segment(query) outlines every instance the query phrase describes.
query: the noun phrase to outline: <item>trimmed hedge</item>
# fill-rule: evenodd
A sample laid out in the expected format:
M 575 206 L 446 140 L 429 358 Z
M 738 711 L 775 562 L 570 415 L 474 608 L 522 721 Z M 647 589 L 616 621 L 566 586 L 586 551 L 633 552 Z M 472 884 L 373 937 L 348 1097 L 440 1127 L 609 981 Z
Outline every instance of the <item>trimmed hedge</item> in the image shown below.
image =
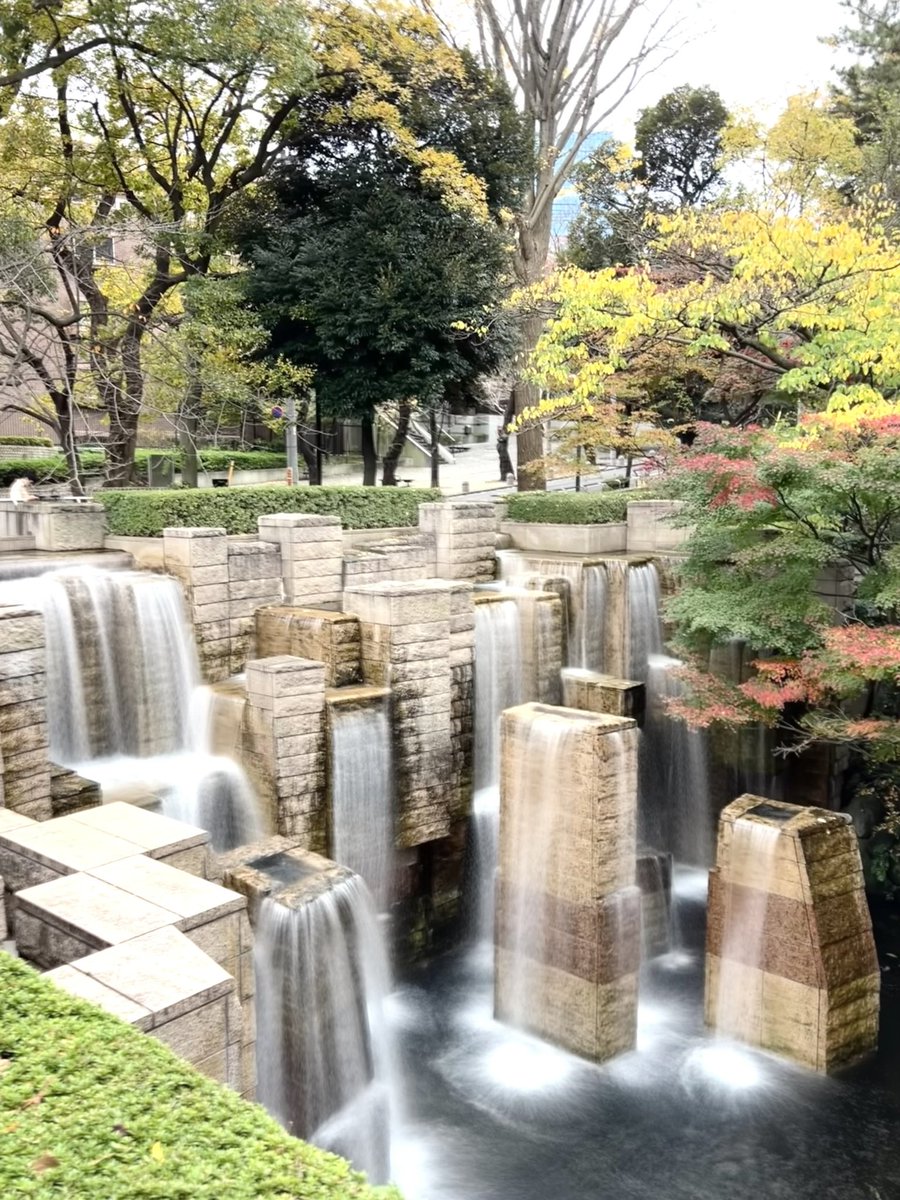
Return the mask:
M 49 447 L 54 444 L 51 439 L 42 437 L 16 436 L 0 436 L 0 445 L 7 446 L 20 446 Z
M 508 519 L 513 521 L 546 524 L 562 524 L 585 525 L 618 523 L 626 520 L 628 503 L 635 500 L 648 500 L 657 498 L 657 491 L 649 489 L 632 490 L 624 489 L 615 489 L 607 491 L 585 493 L 565 492 L 545 492 L 523 493 L 510 496 L 507 503 Z
M 395 1188 L 372 1188 L 345 1161 L 291 1137 L 261 1109 L 195 1071 L 161 1043 L 99 1009 L 65 993 L 18 960 L 0 952 L 0 1127 L 3 1135 L 0 1153 L 0 1196 L 77 1200 L 384 1200 L 400 1200 Z
M 259 515 L 291 512 L 338 516 L 345 528 L 361 529 L 409 526 L 418 524 L 418 504 L 441 499 L 441 492 L 429 489 L 360 487 L 310 487 L 260 486 L 219 489 L 196 489 L 99 491 L 95 496 L 107 509 L 109 533 L 119 536 L 161 536 L 165 527 L 224 527 L 229 534 L 256 533 Z
M 16 459 L 0 460 L 0 486 L 8 486 L 15 478 L 26 477 L 36 482 L 49 483 L 65 483 L 68 478 L 67 464 L 62 455 L 39 459 Z M 201 469 L 209 471 L 225 471 L 233 460 L 236 470 L 284 469 L 287 465 L 285 453 L 256 451 L 232 452 L 221 450 L 206 450 L 201 452 Z M 179 451 L 145 449 L 136 451 L 136 472 L 139 479 L 147 479 L 147 461 L 150 456 L 171 460 L 178 470 L 181 465 L 181 456 Z M 103 472 L 105 465 L 105 453 L 87 450 L 78 452 L 82 470 L 89 472 Z M 6 444 L 51 444 L 40 439 L 9 439 Z
M 219 449 L 204 449 L 199 452 L 200 469 L 208 471 L 226 471 L 233 461 L 235 470 L 253 470 L 284 469 L 287 465 L 287 458 L 285 452 L 263 451 L 230 451 Z M 179 471 L 183 461 L 183 453 L 179 450 L 165 450 L 143 449 L 136 451 L 135 459 L 139 477 L 146 478 L 147 470 L 147 459 L 151 456 L 171 461 Z

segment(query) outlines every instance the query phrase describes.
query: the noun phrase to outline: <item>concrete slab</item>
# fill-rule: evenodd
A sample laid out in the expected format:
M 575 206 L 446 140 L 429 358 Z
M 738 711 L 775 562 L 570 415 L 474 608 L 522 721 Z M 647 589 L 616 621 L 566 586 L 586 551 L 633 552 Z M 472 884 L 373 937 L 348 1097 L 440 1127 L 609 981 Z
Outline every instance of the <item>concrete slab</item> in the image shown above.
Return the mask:
M 96 868 L 90 872 L 91 876 L 171 913 L 170 921 L 178 921 L 179 929 L 184 930 L 243 909 L 246 903 L 243 897 L 235 892 L 145 856 L 139 855 Z
M 23 890 L 17 894 L 17 913 L 57 929 L 83 943 L 99 949 L 118 944 L 173 923 L 173 912 L 151 903 L 86 873 L 76 873 Z
M 126 840 L 153 858 L 164 857 L 176 850 L 208 843 L 210 835 L 205 830 L 122 801 L 117 801 L 74 814 L 73 819 L 91 828 Z
M 70 815 L 10 830 L 0 835 L 0 849 L 30 858 L 60 874 L 80 871 L 133 855 L 138 848 L 134 843 L 89 827 L 74 816 Z
M 75 961 L 72 966 L 141 1005 L 151 1013 L 154 1028 L 233 991 L 235 987 L 234 979 L 174 927 L 168 926 Z
M 153 1017 L 147 1008 L 82 971 L 70 965 L 66 965 L 45 973 L 45 977 L 67 992 L 79 998 L 94 1004 L 115 1016 L 145 1031 L 152 1027 Z
M 11 830 L 19 829 L 29 825 L 33 826 L 39 824 L 31 818 L 18 813 L 6 808 L 0 808 L 0 835 Z

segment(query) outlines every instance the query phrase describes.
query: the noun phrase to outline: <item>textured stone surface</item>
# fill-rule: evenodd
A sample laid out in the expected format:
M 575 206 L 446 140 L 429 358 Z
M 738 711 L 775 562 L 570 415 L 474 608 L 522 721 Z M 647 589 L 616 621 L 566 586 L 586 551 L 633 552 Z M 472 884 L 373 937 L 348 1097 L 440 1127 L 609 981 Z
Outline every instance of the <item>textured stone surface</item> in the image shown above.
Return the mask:
M 459 651 L 459 666 L 467 667 L 469 650 L 462 616 L 468 592 L 450 581 L 438 580 L 375 583 L 344 591 L 344 608 L 359 618 L 363 677 L 368 685 L 391 688 L 398 805 L 397 845 L 407 847 L 449 836 L 452 810 L 459 806 L 463 747 L 458 745 L 455 758 L 452 737 L 453 678 L 453 648 Z M 451 633 L 453 620 L 459 623 L 459 635 Z M 457 699 L 465 681 L 457 680 Z
M 434 572 L 438 578 L 467 580 L 471 582 L 486 582 L 494 578 L 496 519 L 495 507 L 492 501 L 456 501 L 423 504 L 419 506 L 419 529 L 433 539 L 435 549 Z
M 635 819 L 637 772 L 637 746 L 633 720 L 532 703 L 506 710 L 501 717 L 501 812 L 496 927 L 496 1010 L 501 1019 L 511 1020 L 580 1055 L 602 1061 L 635 1045 L 637 976 L 641 952 L 641 892 L 635 884 Z M 561 761 L 546 757 L 553 745 L 566 747 Z M 548 779 L 548 762 L 559 778 Z
M 327 687 L 342 687 L 361 682 L 359 623 L 355 617 L 346 613 L 284 606 L 270 606 L 256 610 L 256 643 L 260 657 L 291 655 L 320 662 L 325 665 L 325 682 Z
M 712 1027 L 728 1029 L 729 1034 L 794 1060 L 824 1073 L 866 1055 L 877 1046 L 880 980 L 855 833 L 842 817 L 825 810 L 799 807 L 745 795 L 724 809 L 720 823 L 716 867 L 710 874 L 706 980 L 706 1020 Z M 772 855 L 752 854 L 752 825 L 772 825 L 774 842 Z M 778 820 L 750 811 L 762 804 L 787 819 Z
M 247 700 L 244 745 L 244 764 L 260 798 L 268 805 L 279 833 L 297 837 L 311 849 L 325 850 L 327 832 L 326 809 L 325 667 L 323 663 L 286 655 L 248 662 L 246 670 Z
M 52 815 L 51 776 L 46 708 L 46 685 L 43 617 L 22 607 L 0 606 L 0 805 L 38 820 L 45 820 Z
M 617 678 L 609 675 L 578 668 L 565 668 L 562 673 L 563 703 L 568 707 L 634 719 L 639 725 L 643 724 L 645 705 L 645 685 L 639 682 Z

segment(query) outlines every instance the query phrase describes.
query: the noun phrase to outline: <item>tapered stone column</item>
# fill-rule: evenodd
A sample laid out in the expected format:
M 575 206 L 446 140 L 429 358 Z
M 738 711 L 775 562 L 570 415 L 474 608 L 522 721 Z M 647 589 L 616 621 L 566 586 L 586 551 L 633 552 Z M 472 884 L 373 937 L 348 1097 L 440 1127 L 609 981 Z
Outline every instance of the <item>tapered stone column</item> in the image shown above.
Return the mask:
M 528 703 L 504 712 L 501 719 L 501 807 L 496 932 L 496 1010 L 499 1018 L 527 1029 L 586 1058 L 602 1061 L 635 1046 L 638 973 L 640 958 L 640 893 L 635 884 L 636 731 L 632 720 Z
M 744 795 L 725 808 L 720 819 L 716 866 L 710 873 L 706 971 L 706 1021 L 719 1032 L 786 1057 L 823 1073 L 862 1057 L 877 1048 L 880 979 L 856 836 L 841 814 Z

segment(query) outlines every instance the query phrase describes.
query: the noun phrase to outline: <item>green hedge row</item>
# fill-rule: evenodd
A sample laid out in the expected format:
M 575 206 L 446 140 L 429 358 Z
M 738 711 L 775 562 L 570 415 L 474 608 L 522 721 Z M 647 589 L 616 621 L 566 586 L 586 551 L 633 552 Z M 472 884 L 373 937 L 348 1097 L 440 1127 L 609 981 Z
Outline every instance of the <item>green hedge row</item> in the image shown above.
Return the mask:
M 69 478 L 65 460 L 60 454 L 49 458 L 0 460 L 0 486 L 7 486 L 16 478 L 25 477 L 41 483 L 63 483 Z M 201 455 L 202 468 L 208 471 L 225 471 L 233 460 L 236 470 L 285 469 L 287 457 L 283 453 L 259 451 L 231 452 L 220 450 L 204 450 Z M 147 479 L 147 460 L 152 456 L 171 460 L 179 470 L 182 458 L 178 451 L 138 450 L 136 454 L 136 466 L 138 479 Z M 78 454 L 84 472 L 102 472 L 105 465 L 104 452 L 86 450 Z M 20 439 L 13 444 L 24 444 L 28 439 Z
M 106 506 L 110 534 L 121 536 L 161 536 L 164 527 L 224 527 L 229 534 L 256 533 L 258 516 L 285 512 L 337 515 L 344 527 L 357 529 L 414 526 L 418 523 L 418 504 L 441 499 L 441 492 L 431 489 L 356 487 L 310 487 L 260 486 L 219 489 L 197 489 L 100 491 L 94 497 Z
M 508 498 L 508 519 L 514 521 L 547 524 L 606 524 L 626 521 L 628 503 L 635 500 L 647 500 L 656 498 L 656 492 L 649 489 L 632 490 L 617 489 L 586 493 L 564 492 L 546 492 L 523 493 Z
M 0 439 L 0 445 L 9 446 L 32 446 L 49 447 L 54 444 L 51 439 L 42 437 L 16 436 L 2 436 Z
M 371 1188 L 345 1161 L 292 1138 L 261 1109 L 196 1072 L 161 1043 L 108 1014 L 61 991 L 20 961 L 0 952 L 0 1129 L 0 1196 L 52 1200 L 375 1200 L 400 1200 L 394 1188 Z

